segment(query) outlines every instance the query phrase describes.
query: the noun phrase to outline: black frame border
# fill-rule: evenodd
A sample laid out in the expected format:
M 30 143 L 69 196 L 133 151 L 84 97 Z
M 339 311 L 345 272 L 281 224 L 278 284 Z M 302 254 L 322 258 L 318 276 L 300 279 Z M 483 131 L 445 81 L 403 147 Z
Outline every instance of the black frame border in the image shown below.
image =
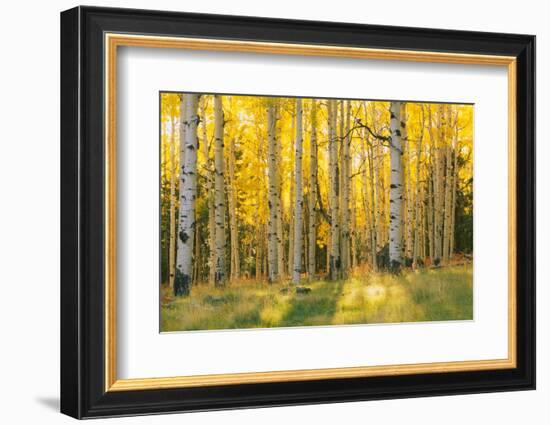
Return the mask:
M 322 403 L 535 389 L 535 36 L 527 35 L 427 29 L 279 19 L 80 6 L 61 13 L 61 412 L 76 418 L 84 418 Z M 104 201 L 104 32 L 111 32 L 337 46 L 514 56 L 517 61 L 517 367 L 513 369 L 321 380 L 136 391 L 105 392 L 104 377 Z

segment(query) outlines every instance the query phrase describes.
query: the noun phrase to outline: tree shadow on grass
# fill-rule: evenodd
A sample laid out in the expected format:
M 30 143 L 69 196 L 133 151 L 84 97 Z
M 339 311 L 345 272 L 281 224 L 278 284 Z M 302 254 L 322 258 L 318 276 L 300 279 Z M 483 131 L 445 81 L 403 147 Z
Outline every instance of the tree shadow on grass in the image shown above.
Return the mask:
M 331 325 L 335 314 L 339 298 L 342 296 L 342 290 L 344 285 L 344 281 L 340 280 L 335 282 L 328 281 L 319 283 L 313 287 L 311 292 L 306 294 L 295 294 L 288 309 L 278 325 L 280 327 L 303 326 L 316 326 Z

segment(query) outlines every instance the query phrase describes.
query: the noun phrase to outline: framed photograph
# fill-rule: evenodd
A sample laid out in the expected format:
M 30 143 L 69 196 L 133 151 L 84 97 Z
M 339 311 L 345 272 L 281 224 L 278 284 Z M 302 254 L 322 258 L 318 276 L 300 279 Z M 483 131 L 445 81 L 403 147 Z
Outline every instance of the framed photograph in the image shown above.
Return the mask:
M 78 7 L 61 13 L 61 190 L 62 194 L 61 369 L 61 412 L 79 418 L 535 389 L 535 36 L 88 7 Z

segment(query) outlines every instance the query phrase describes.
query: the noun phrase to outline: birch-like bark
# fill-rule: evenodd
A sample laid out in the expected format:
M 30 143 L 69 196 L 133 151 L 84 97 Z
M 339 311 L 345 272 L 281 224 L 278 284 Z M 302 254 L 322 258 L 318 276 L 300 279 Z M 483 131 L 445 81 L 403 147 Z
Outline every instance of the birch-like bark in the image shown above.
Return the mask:
M 329 232 L 327 236 L 326 254 L 325 263 L 326 272 L 330 279 L 330 264 L 331 244 L 331 233 Z
M 383 241 L 388 241 L 387 232 L 387 227 L 386 223 L 389 222 L 389 215 L 386 214 L 387 210 L 386 199 L 386 179 L 384 171 L 385 165 L 385 149 L 383 145 L 378 142 L 375 147 L 373 142 L 369 143 L 373 168 L 373 174 L 371 174 L 371 179 L 375 192 L 375 204 L 373 204 L 373 208 L 376 218 L 374 222 L 376 231 L 376 243 L 375 248 L 377 253 Z M 377 135 L 380 131 L 376 124 L 380 119 L 380 115 L 377 111 L 375 102 L 370 102 L 373 129 Z
M 309 209 L 308 194 L 306 195 L 304 189 L 303 210 L 303 223 L 302 230 L 303 240 L 302 263 L 302 272 L 309 276 L 309 224 L 308 226 Z M 305 180 L 302 185 L 304 187 Z M 304 170 L 301 172 L 306 173 Z
M 368 169 L 367 165 L 368 163 L 366 151 L 366 129 L 362 130 L 360 157 L 361 163 L 362 165 L 360 174 L 361 178 L 361 182 L 360 186 L 361 190 L 362 210 L 364 212 L 365 220 L 363 230 L 363 239 L 365 248 L 370 247 L 371 245 L 371 232 L 373 227 L 370 215 L 371 207 L 368 192 L 369 188 L 367 174 Z M 363 257 L 367 258 L 368 263 L 371 264 L 371 256 L 370 251 Z
M 386 189 L 389 196 L 389 183 L 386 182 L 385 164 L 386 160 L 386 152 L 384 147 L 378 144 L 375 149 L 375 172 L 377 189 L 378 205 L 378 234 L 377 239 L 379 244 L 377 248 L 383 248 L 382 241 L 388 241 L 389 237 L 388 232 L 389 217 L 388 198 L 386 195 Z
M 441 228 L 442 230 L 441 199 L 441 177 L 440 168 L 441 156 L 440 150 L 437 146 L 435 149 L 434 166 L 434 171 L 432 177 L 434 203 L 433 204 L 434 220 L 433 224 L 434 236 L 433 235 L 434 243 L 434 256 L 432 259 L 434 265 L 438 265 L 441 261 L 442 251 Z
M 378 242 L 378 223 L 377 204 L 378 200 L 377 195 L 377 170 L 374 162 L 375 160 L 374 155 L 375 151 L 371 143 L 370 146 L 368 157 L 369 168 L 371 205 L 370 211 L 371 217 L 371 254 L 373 271 L 378 272 L 377 250 Z
M 339 195 L 338 151 L 336 132 L 336 123 L 337 109 L 335 100 L 328 100 L 328 128 L 329 180 L 329 197 L 331 224 L 330 229 L 329 266 L 329 271 L 330 279 L 335 280 L 339 279 L 341 275 L 340 233 Z
M 405 128 L 405 123 L 401 120 L 403 103 L 399 102 L 391 102 L 390 107 L 390 125 L 391 133 L 390 156 L 390 217 L 389 240 L 389 250 L 390 270 L 394 273 L 399 273 L 403 262 L 402 258 L 403 250 L 403 192 L 402 135 Z
M 267 277 L 267 268 L 266 264 L 267 258 L 267 245 L 266 241 L 267 229 L 266 223 L 262 222 L 261 220 L 257 220 L 256 225 L 256 279 L 259 280 L 264 277 Z M 266 198 L 264 190 L 258 187 L 256 191 L 256 204 L 259 206 L 265 203 L 266 205 Z M 260 134 L 257 155 L 258 158 L 262 158 L 264 153 L 264 138 Z M 264 164 L 263 160 L 260 161 L 261 167 L 259 171 L 259 176 L 262 186 L 265 186 L 265 174 L 266 170 L 263 165 Z
M 294 249 L 294 237 L 295 233 L 294 228 L 294 215 L 291 210 L 289 215 L 288 240 L 287 267 L 287 274 L 291 279 L 293 275 Z M 289 200 L 290 210 L 294 207 L 295 198 L 294 191 L 295 175 L 295 171 L 296 170 L 292 169 L 290 175 L 290 181 Z M 291 134 L 296 134 L 296 117 L 295 110 L 296 108 L 294 104 L 293 109 L 291 130 Z
M 403 165 L 406 176 L 403 181 L 407 183 L 404 187 L 405 191 L 406 211 L 406 221 L 404 222 L 406 231 L 404 239 L 404 246 L 405 256 L 412 259 L 413 253 L 413 189 L 411 169 L 410 165 L 411 163 L 411 145 L 409 141 L 407 128 L 405 125 L 402 130 L 402 142 L 406 149 L 406 158 L 401 159 L 407 166 Z M 407 122 L 407 116 L 406 103 L 402 103 L 402 116 L 401 118 L 402 122 Z
M 238 234 L 237 211 L 237 203 L 235 175 L 235 144 L 234 139 L 230 139 L 227 163 L 228 167 L 228 186 L 227 186 L 229 210 L 230 230 L 230 242 L 231 264 L 231 279 L 236 281 L 240 276 L 240 261 L 238 241 L 239 241 Z
M 269 284 L 277 281 L 279 277 L 278 268 L 278 254 L 277 231 L 277 187 L 278 183 L 277 174 L 277 166 L 276 125 L 275 106 L 270 98 L 267 107 L 268 152 L 268 202 L 269 216 L 267 233 L 268 245 L 268 278 Z
M 170 147 L 163 143 L 161 147 L 161 155 L 162 179 L 160 183 L 161 197 L 165 196 L 169 197 L 170 189 L 169 190 L 170 160 Z M 170 255 L 170 201 L 168 197 L 168 203 L 161 203 L 161 213 L 163 218 L 165 214 L 168 221 L 167 231 L 167 235 L 162 237 L 161 244 L 162 242 L 161 251 L 162 258 L 166 258 L 169 259 Z M 167 264 L 166 275 L 166 283 L 169 288 L 170 286 L 170 276 L 171 272 L 168 260 Z M 168 185 L 167 188 L 164 186 Z
M 176 248 L 176 221 L 177 219 L 175 215 L 176 193 L 177 175 L 176 152 L 176 120 L 172 118 L 171 123 L 170 154 L 170 190 L 169 227 L 170 225 L 169 232 L 170 237 L 169 242 L 169 287 L 173 290 L 175 274 Z
M 457 188 L 458 170 L 457 166 L 459 149 L 458 146 L 458 129 L 456 129 L 456 123 L 455 126 L 455 130 L 453 148 L 453 162 L 452 183 L 451 222 L 450 230 L 449 255 L 452 259 L 454 252 L 455 228 L 456 206 L 456 194 Z
M 433 234 L 432 238 L 433 246 L 433 252 L 431 258 L 433 264 L 437 265 L 441 262 L 442 248 L 442 208 L 442 180 L 441 163 L 442 163 L 440 142 L 443 139 L 440 133 L 442 127 L 441 112 L 441 106 L 438 111 L 437 120 L 438 135 L 434 137 L 431 107 L 428 107 L 429 115 L 429 131 L 431 143 L 433 151 L 433 159 L 431 176 L 433 205 L 432 204 L 433 218 Z
M 309 194 L 308 198 L 309 206 L 309 222 L 308 237 L 309 241 L 308 262 L 308 272 L 311 280 L 316 274 L 316 254 L 317 222 L 317 169 L 318 165 L 317 150 L 317 104 L 315 100 L 312 100 L 311 113 L 310 159 L 309 182 Z
M 216 286 L 223 286 L 227 281 L 225 255 L 226 243 L 225 220 L 225 201 L 224 152 L 224 116 L 221 96 L 217 95 L 214 98 L 214 125 L 215 129 L 214 140 L 215 147 L 214 152 L 215 182 L 215 244 L 216 258 L 214 282 Z
M 287 264 L 287 272 L 291 279 L 293 275 L 294 249 L 294 238 L 295 234 L 294 227 L 294 214 L 290 210 L 289 219 L 288 243 Z M 295 201 L 294 187 L 295 181 L 295 173 L 293 169 L 290 174 L 290 183 L 289 204 L 293 209 Z M 293 128 L 293 133 L 295 133 L 294 126 Z
M 263 226 L 259 224 L 256 227 L 256 235 L 255 240 L 256 238 L 255 263 L 255 278 L 258 282 L 261 278 L 262 274 L 261 270 L 262 266 L 263 244 Z
M 416 143 L 416 188 L 414 214 L 414 231 L 413 254 L 413 268 L 416 269 L 418 265 L 417 263 L 420 249 L 420 230 L 421 226 L 420 213 L 420 192 L 421 188 L 420 177 L 420 169 L 423 137 L 424 133 L 424 105 L 421 105 L 421 128 L 419 136 Z
M 436 239 L 435 243 L 436 251 L 436 265 L 440 264 L 443 259 L 443 248 L 445 201 L 445 184 L 444 180 L 445 160 L 445 153 L 444 149 L 445 137 L 444 133 L 446 124 L 445 122 L 444 105 L 440 104 L 438 108 L 438 130 L 436 155 L 437 163 L 437 172 L 436 181 L 437 187 L 435 213 L 437 217 L 436 225 L 435 229 L 436 233 Z
M 207 131 L 206 106 L 207 96 L 202 96 L 200 104 L 202 128 L 202 147 L 206 170 L 205 171 L 205 196 L 207 197 L 208 213 L 208 236 L 207 240 L 208 250 L 208 261 L 209 283 L 213 284 L 214 282 L 216 258 L 215 241 L 215 203 L 213 185 L 214 180 L 212 171 L 213 165 L 210 159 L 208 138 Z
M 195 233 L 194 252 L 193 273 L 193 282 L 199 282 L 200 276 L 200 265 L 199 258 L 201 258 L 200 253 L 200 230 L 196 226 Z M 197 190 L 197 196 L 199 199 L 201 195 L 200 191 L 201 191 L 200 185 L 198 185 Z
M 365 128 L 362 147 L 363 151 L 364 161 L 368 161 L 370 184 L 370 220 L 371 224 L 370 235 L 370 249 L 371 265 L 374 272 L 378 272 L 377 250 L 378 250 L 379 221 L 378 206 L 379 202 L 378 193 L 378 160 L 375 156 L 377 152 L 374 147 L 369 135 Z M 366 101 L 364 105 L 365 113 L 365 122 L 367 122 L 368 107 Z M 367 191 L 366 169 L 365 171 L 363 185 Z M 374 104 L 372 108 L 373 120 L 374 122 Z M 367 152 L 365 144 L 369 145 Z
M 367 157 L 367 152 L 366 145 L 368 142 L 366 129 L 363 128 L 361 142 L 361 152 L 360 150 L 362 167 L 361 174 L 361 190 L 363 205 L 363 209 L 365 216 L 364 236 L 365 246 L 370 248 L 365 256 L 367 260 L 373 269 L 376 261 L 376 248 L 373 249 L 374 245 L 372 237 L 374 230 L 374 218 L 372 215 L 372 203 L 369 204 L 369 184 L 368 185 L 367 170 L 371 168 L 366 166 L 371 163 L 370 158 Z M 370 189 L 373 190 L 372 184 Z
M 185 122 L 186 118 L 185 113 L 185 94 L 182 94 L 180 100 L 179 134 L 180 143 L 179 144 L 180 149 L 179 154 L 179 163 L 177 168 L 172 164 L 173 177 L 177 180 L 175 186 L 174 194 L 171 198 L 170 205 L 174 205 L 179 204 L 179 199 L 174 199 L 176 196 L 176 190 L 179 189 L 179 185 L 181 178 L 179 171 L 183 165 L 185 158 L 185 150 L 183 146 L 185 142 Z M 176 212 L 174 207 L 174 211 L 170 210 L 171 233 L 173 225 L 173 233 L 174 239 L 170 241 L 169 248 L 169 285 L 173 292 L 176 271 L 177 239 L 176 229 L 179 225 L 179 217 L 176 217 Z M 171 157 L 175 164 L 176 152 Z
M 341 172 L 342 178 L 341 177 L 342 184 L 341 188 L 342 192 L 341 201 L 341 231 L 342 271 L 343 275 L 347 276 L 350 266 L 350 213 L 349 209 L 350 199 L 350 161 L 350 140 L 351 142 L 350 129 L 351 101 L 341 101 L 346 104 L 342 106 L 342 121 L 341 125 L 344 129 L 344 137 L 342 137 Z
M 420 190 L 420 221 L 419 244 L 419 255 L 421 259 L 425 259 L 427 257 L 426 242 L 426 237 L 427 233 L 426 229 L 427 225 L 426 223 L 427 219 L 426 192 L 426 183 L 422 183 Z
M 185 119 L 183 123 L 185 127 L 185 138 L 180 147 L 180 167 L 181 171 L 178 237 L 176 264 L 176 273 L 174 281 L 174 295 L 179 296 L 188 296 L 192 285 L 193 261 L 193 252 L 195 237 L 195 209 L 197 189 L 197 151 L 198 147 L 197 128 L 199 121 L 199 117 L 197 113 L 198 107 L 199 95 L 189 93 L 185 98 Z
M 446 115 L 446 121 L 447 125 L 443 131 L 443 134 L 445 138 L 445 161 L 446 167 L 444 183 L 445 183 L 444 198 L 444 209 L 443 250 L 443 264 L 448 264 L 449 258 L 449 247 L 451 226 L 452 190 L 452 163 L 451 154 L 452 156 L 451 146 L 449 142 L 450 136 L 450 125 L 452 112 L 450 106 L 451 105 L 446 105 L 445 111 Z
M 351 254 L 350 259 L 350 266 L 353 270 L 357 265 L 357 225 L 356 202 L 356 188 L 352 178 L 350 181 L 350 200 L 351 204 L 350 211 L 350 250 Z M 350 175 L 353 175 L 352 163 L 350 163 Z
M 434 200 L 433 179 L 428 176 L 426 184 L 428 189 L 428 197 L 427 220 L 428 233 L 429 255 L 430 259 L 433 263 L 435 255 L 434 232 L 434 211 L 433 213 Z M 433 166 L 430 173 L 433 175 Z
M 300 280 L 302 264 L 303 218 L 303 204 L 302 173 L 303 138 L 302 129 L 302 100 L 298 98 L 296 101 L 296 107 L 295 162 L 294 173 L 295 177 L 294 186 L 295 195 L 294 214 L 294 241 L 293 255 L 294 253 L 292 280 L 294 284 L 299 284 Z
M 264 234 L 263 233 L 264 238 L 264 242 L 263 244 L 264 250 L 264 254 L 262 259 L 263 275 L 267 277 L 268 278 L 268 282 L 271 283 L 269 280 L 268 256 L 269 255 L 267 255 L 269 243 L 268 242 L 268 227 L 266 224 L 263 228 Z
M 276 223 L 277 243 L 278 279 L 281 279 L 285 275 L 284 250 L 283 213 L 282 198 L 281 160 L 282 156 L 282 145 L 277 124 L 279 122 L 281 110 L 280 106 L 275 102 L 275 132 L 276 154 L 275 161 L 276 159 L 276 198 L 277 216 Z

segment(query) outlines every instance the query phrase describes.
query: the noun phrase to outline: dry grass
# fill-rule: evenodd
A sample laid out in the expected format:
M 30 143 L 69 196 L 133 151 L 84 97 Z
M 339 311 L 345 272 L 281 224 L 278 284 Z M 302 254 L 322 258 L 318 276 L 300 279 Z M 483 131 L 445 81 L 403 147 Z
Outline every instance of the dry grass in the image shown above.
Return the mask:
M 354 275 L 347 280 L 334 282 L 318 281 L 305 284 L 312 289 L 309 294 L 296 294 L 293 287 L 288 284 L 269 285 L 262 282 L 239 282 L 224 288 L 215 288 L 205 285 L 196 286 L 189 297 L 176 299 L 170 296 L 167 289 L 162 288 L 161 327 L 162 332 L 198 330 L 258 328 L 352 324 L 413 322 L 426 321 L 465 320 L 473 319 L 472 265 L 461 265 L 444 268 L 405 272 L 398 276 L 372 273 Z

